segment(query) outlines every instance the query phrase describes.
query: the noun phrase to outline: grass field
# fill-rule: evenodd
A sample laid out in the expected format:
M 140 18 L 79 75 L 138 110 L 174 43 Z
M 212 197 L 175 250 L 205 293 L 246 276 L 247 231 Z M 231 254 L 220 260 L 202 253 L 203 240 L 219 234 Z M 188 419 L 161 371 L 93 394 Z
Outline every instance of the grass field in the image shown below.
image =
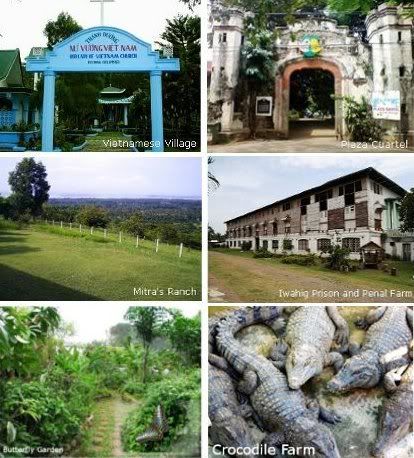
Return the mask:
M 331 271 L 321 264 L 306 267 L 283 264 L 276 258 L 266 259 L 253 259 L 253 253 L 226 249 L 209 250 L 209 283 L 210 301 L 215 302 L 371 302 L 414 302 L 414 263 L 399 261 L 390 261 L 389 265 L 397 268 L 398 276 L 393 276 L 379 270 L 367 269 L 346 273 Z
M 79 229 L 61 229 L 57 227 L 38 225 L 22 229 L 1 225 L 0 230 L 0 300 L 155 300 L 173 301 L 180 300 L 201 300 L 201 252 L 184 248 L 182 258 L 178 257 L 179 247 L 160 243 L 158 253 L 155 252 L 155 243 L 151 241 L 140 241 L 138 249 L 135 245 L 135 239 L 123 236 L 121 244 L 116 233 L 104 238 L 102 230 L 91 235 L 85 231 L 80 235 Z M 139 287 L 148 290 L 139 292 Z

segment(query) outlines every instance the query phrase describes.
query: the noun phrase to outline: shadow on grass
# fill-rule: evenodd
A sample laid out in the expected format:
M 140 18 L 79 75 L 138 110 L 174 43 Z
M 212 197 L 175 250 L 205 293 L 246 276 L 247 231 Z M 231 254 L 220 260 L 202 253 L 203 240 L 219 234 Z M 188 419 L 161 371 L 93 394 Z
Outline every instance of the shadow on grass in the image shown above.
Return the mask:
M 9 267 L 0 263 L 0 301 L 6 300 L 15 301 L 28 300 L 33 301 L 37 300 L 48 301 L 66 300 L 67 301 L 86 301 L 88 300 L 95 301 L 103 299 L 84 293 L 80 292 L 58 284 L 26 273 Z
M 0 250 L 3 250 L 11 247 L 10 246 L 9 244 L 14 243 L 23 243 L 25 242 L 25 238 L 21 238 L 13 236 L 6 236 L 0 235 Z M 8 244 L 5 246 L 1 244 L 3 244 Z

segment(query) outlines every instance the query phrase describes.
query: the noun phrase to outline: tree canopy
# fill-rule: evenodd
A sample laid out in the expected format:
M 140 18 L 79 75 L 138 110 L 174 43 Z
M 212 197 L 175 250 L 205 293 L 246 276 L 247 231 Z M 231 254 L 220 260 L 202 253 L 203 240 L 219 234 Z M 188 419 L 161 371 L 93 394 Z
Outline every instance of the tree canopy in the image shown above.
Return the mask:
M 8 182 L 10 186 L 12 193 L 9 198 L 9 202 L 12 209 L 13 217 L 17 220 L 26 214 L 30 217 L 35 217 L 41 215 L 43 204 L 49 200 L 49 193 L 50 186 L 47 180 L 47 174 L 45 166 L 40 162 L 37 163 L 33 158 L 24 158 L 17 165 L 14 171 L 10 172 Z
M 52 49 L 54 45 L 64 40 L 70 36 L 82 30 L 82 27 L 77 23 L 75 19 L 65 12 L 61 12 L 55 21 L 51 20 L 47 23 L 44 30 L 44 34 L 47 38 L 47 45 L 49 49 Z
M 400 211 L 401 229 L 402 232 L 414 232 L 414 188 L 410 188 L 412 189 L 406 194 L 401 203 Z

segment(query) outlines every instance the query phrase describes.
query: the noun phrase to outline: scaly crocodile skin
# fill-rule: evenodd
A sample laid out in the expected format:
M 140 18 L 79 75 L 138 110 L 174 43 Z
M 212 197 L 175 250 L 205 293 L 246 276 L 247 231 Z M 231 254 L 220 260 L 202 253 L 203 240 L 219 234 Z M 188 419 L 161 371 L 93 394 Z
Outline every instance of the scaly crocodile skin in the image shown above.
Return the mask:
M 258 380 L 257 388 L 250 394 L 250 401 L 253 408 L 266 430 L 270 432 L 283 431 L 285 441 L 291 445 L 300 446 L 311 446 L 318 443 L 322 445 L 321 450 L 329 448 L 329 453 L 324 453 L 317 450 L 315 456 L 334 457 L 339 457 L 335 441 L 331 433 L 326 427 L 319 423 L 306 406 L 306 401 L 301 390 L 290 390 L 285 375 L 263 356 L 254 353 L 241 345 L 234 337 L 237 332 L 250 325 L 258 323 L 265 323 L 278 318 L 282 313 L 282 307 L 274 306 L 270 307 L 257 307 L 242 309 L 220 322 L 217 328 L 216 344 L 219 351 L 240 375 L 246 372 L 254 372 Z
M 407 321 L 407 306 L 388 306 L 383 316 L 376 322 L 370 326 L 366 334 L 364 342 L 361 348 L 362 352 L 369 350 L 373 350 L 381 357 L 392 351 L 404 346 L 407 346 L 412 337 L 412 332 Z

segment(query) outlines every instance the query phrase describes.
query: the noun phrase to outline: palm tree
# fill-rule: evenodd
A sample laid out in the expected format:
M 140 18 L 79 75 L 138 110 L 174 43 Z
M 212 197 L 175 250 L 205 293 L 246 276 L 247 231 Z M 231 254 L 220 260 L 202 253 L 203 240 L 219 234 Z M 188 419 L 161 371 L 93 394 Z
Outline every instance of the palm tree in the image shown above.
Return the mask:
M 208 174 L 208 191 L 211 192 L 215 190 L 220 186 L 220 182 L 219 181 L 213 174 L 209 169 Z M 210 156 L 209 158 L 208 156 L 208 164 L 209 166 L 213 164 L 214 162 L 214 158 Z

